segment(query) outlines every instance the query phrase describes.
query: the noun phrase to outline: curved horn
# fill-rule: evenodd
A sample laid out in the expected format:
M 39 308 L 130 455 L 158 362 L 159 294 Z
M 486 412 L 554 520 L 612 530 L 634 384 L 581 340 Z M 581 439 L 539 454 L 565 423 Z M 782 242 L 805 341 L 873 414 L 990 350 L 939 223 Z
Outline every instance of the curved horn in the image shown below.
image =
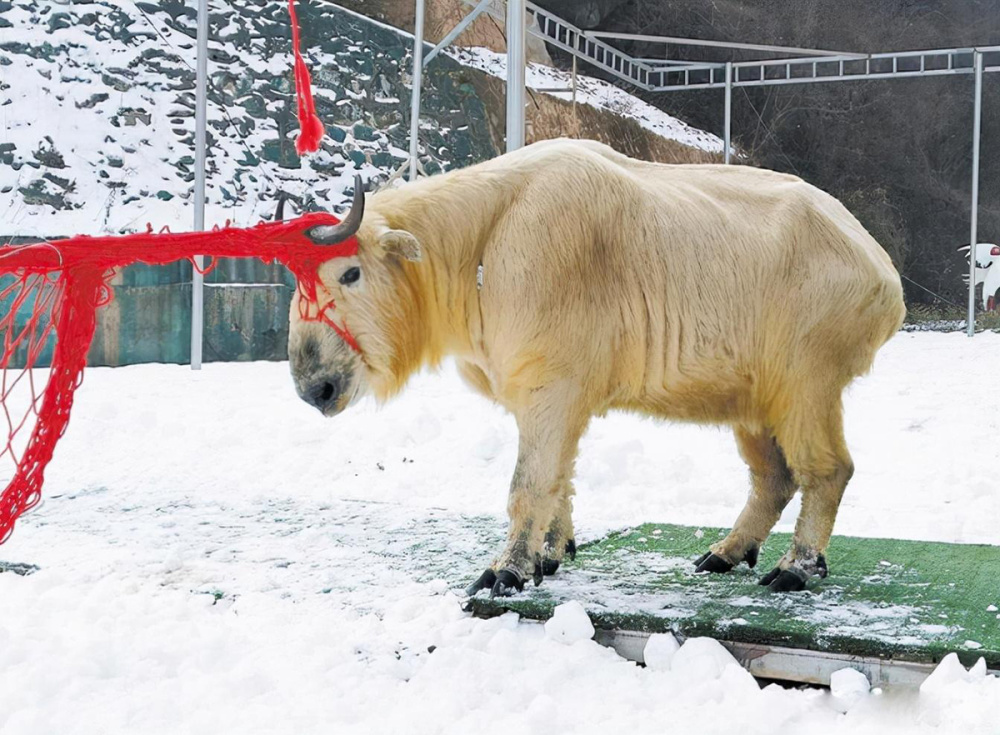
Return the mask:
M 287 194 L 283 191 L 279 191 L 278 196 L 278 201 L 276 211 L 272 221 L 275 222 L 280 222 L 284 220 L 284 208 L 287 197 Z
M 360 175 L 356 174 L 354 182 L 354 194 L 351 208 L 347 215 L 340 224 L 331 226 L 318 226 L 310 228 L 305 234 L 317 245 L 333 245 L 341 242 L 353 236 L 359 228 L 364 214 L 365 200 L 364 186 Z

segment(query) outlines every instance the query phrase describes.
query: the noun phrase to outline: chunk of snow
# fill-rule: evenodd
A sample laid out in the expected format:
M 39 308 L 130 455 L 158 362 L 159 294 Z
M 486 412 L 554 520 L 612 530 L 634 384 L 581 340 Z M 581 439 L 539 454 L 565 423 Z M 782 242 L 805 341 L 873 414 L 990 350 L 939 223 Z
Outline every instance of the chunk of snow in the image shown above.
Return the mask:
M 997 612 L 998 610 L 997 606 L 992 604 L 986 608 L 988 612 Z
M 969 673 L 961 663 L 955 652 L 946 655 L 924 682 L 920 685 L 920 694 L 925 695 L 940 694 L 955 684 L 969 679 Z
M 985 658 L 980 657 L 972 667 L 970 667 L 968 674 L 968 679 L 971 680 L 979 679 L 987 675 L 987 668 Z
M 830 683 L 831 693 L 836 697 L 845 697 L 854 695 L 860 693 L 868 693 L 870 690 L 870 682 L 865 674 L 853 668 L 843 668 L 832 673 Z
M 688 638 L 674 655 L 671 664 L 671 670 L 690 680 L 711 680 L 718 679 L 729 664 L 740 666 L 730 652 L 715 639 L 704 637 Z
M 830 681 L 830 690 L 835 701 L 834 706 L 844 713 L 862 700 L 870 692 L 870 683 L 866 675 L 856 669 L 848 668 L 843 668 L 832 673 Z
M 594 627 L 586 611 L 580 602 L 574 600 L 558 605 L 555 609 L 552 617 L 544 625 L 546 636 L 551 640 L 567 644 L 571 644 L 592 638 L 595 632 Z
M 673 634 L 669 633 L 652 634 L 647 641 L 643 651 L 643 659 L 647 668 L 660 671 L 669 670 L 673 659 L 680 646 Z

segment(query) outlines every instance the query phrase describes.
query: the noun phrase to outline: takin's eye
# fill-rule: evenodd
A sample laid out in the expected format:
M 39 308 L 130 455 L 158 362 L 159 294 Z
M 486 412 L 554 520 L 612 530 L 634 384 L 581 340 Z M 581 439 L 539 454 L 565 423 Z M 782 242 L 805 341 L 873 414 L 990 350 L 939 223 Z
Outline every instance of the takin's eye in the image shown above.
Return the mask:
M 356 267 L 351 267 L 343 273 L 339 279 L 340 284 L 347 286 L 351 285 L 358 281 L 360 277 L 360 268 Z

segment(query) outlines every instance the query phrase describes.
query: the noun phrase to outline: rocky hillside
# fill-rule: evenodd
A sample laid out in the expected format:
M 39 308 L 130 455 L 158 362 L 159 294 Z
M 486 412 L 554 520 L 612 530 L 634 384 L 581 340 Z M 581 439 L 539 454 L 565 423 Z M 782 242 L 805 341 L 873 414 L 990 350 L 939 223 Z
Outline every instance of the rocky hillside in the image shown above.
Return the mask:
M 195 11 L 191 0 L 76 0 L 60 5 L 46 0 L 0 0 L 0 110 L 4 120 L 0 151 L 0 235 L 27 236 L 129 231 L 143 228 L 147 222 L 182 229 L 190 228 L 194 154 Z M 329 132 L 320 152 L 302 160 L 297 156 L 289 24 L 284 3 L 255 0 L 211 0 L 208 195 L 207 222 L 253 223 L 272 211 L 276 190 L 290 191 L 301 209 L 338 206 L 352 174 L 358 170 L 374 185 L 402 163 L 408 146 L 411 38 L 403 32 L 329 3 L 300 2 L 303 48 L 313 73 L 317 109 Z M 485 50 L 454 51 L 428 64 L 421 129 L 422 164 L 430 172 L 466 165 L 496 155 L 503 148 L 503 59 Z M 705 160 L 722 148 L 719 139 L 690 128 L 650 106 L 597 80 L 583 79 L 576 109 L 565 95 L 534 94 L 528 117 L 534 137 L 579 133 L 612 141 L 631 152 L 665 160 Z M 569 86 L 568 74 L 533 66 L 534 86 Z

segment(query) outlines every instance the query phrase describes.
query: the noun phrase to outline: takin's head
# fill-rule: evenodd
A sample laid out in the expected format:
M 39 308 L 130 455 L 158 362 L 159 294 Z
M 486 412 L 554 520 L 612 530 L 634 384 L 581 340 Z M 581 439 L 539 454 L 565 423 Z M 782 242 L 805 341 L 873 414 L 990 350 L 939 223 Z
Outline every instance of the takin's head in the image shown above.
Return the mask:
M 349 254 L 333 257 L 319 265 L 315 304 L 297 288 L 291 303 L 288 350 L 291 372 L 299 396 L 326 416 L 334 416 L 366 394 L 383 400 L 399 389 L 420 358 L 419 336 L 413 332 L 421 297 L 411 264 L 421 260 L 421 247 L 410 232 L 390 228 L 383 217 L 372 211 L 365 217 L 365 199 L 360 177 L 356 177 L 354 199 L 350 212 L 338 226 L 314 226 L 305 233 L 319 247 L 331 247 L 356 237 L 358 248 L 348 248 Z M 315 318 L 323 306 L 322 318 Z

